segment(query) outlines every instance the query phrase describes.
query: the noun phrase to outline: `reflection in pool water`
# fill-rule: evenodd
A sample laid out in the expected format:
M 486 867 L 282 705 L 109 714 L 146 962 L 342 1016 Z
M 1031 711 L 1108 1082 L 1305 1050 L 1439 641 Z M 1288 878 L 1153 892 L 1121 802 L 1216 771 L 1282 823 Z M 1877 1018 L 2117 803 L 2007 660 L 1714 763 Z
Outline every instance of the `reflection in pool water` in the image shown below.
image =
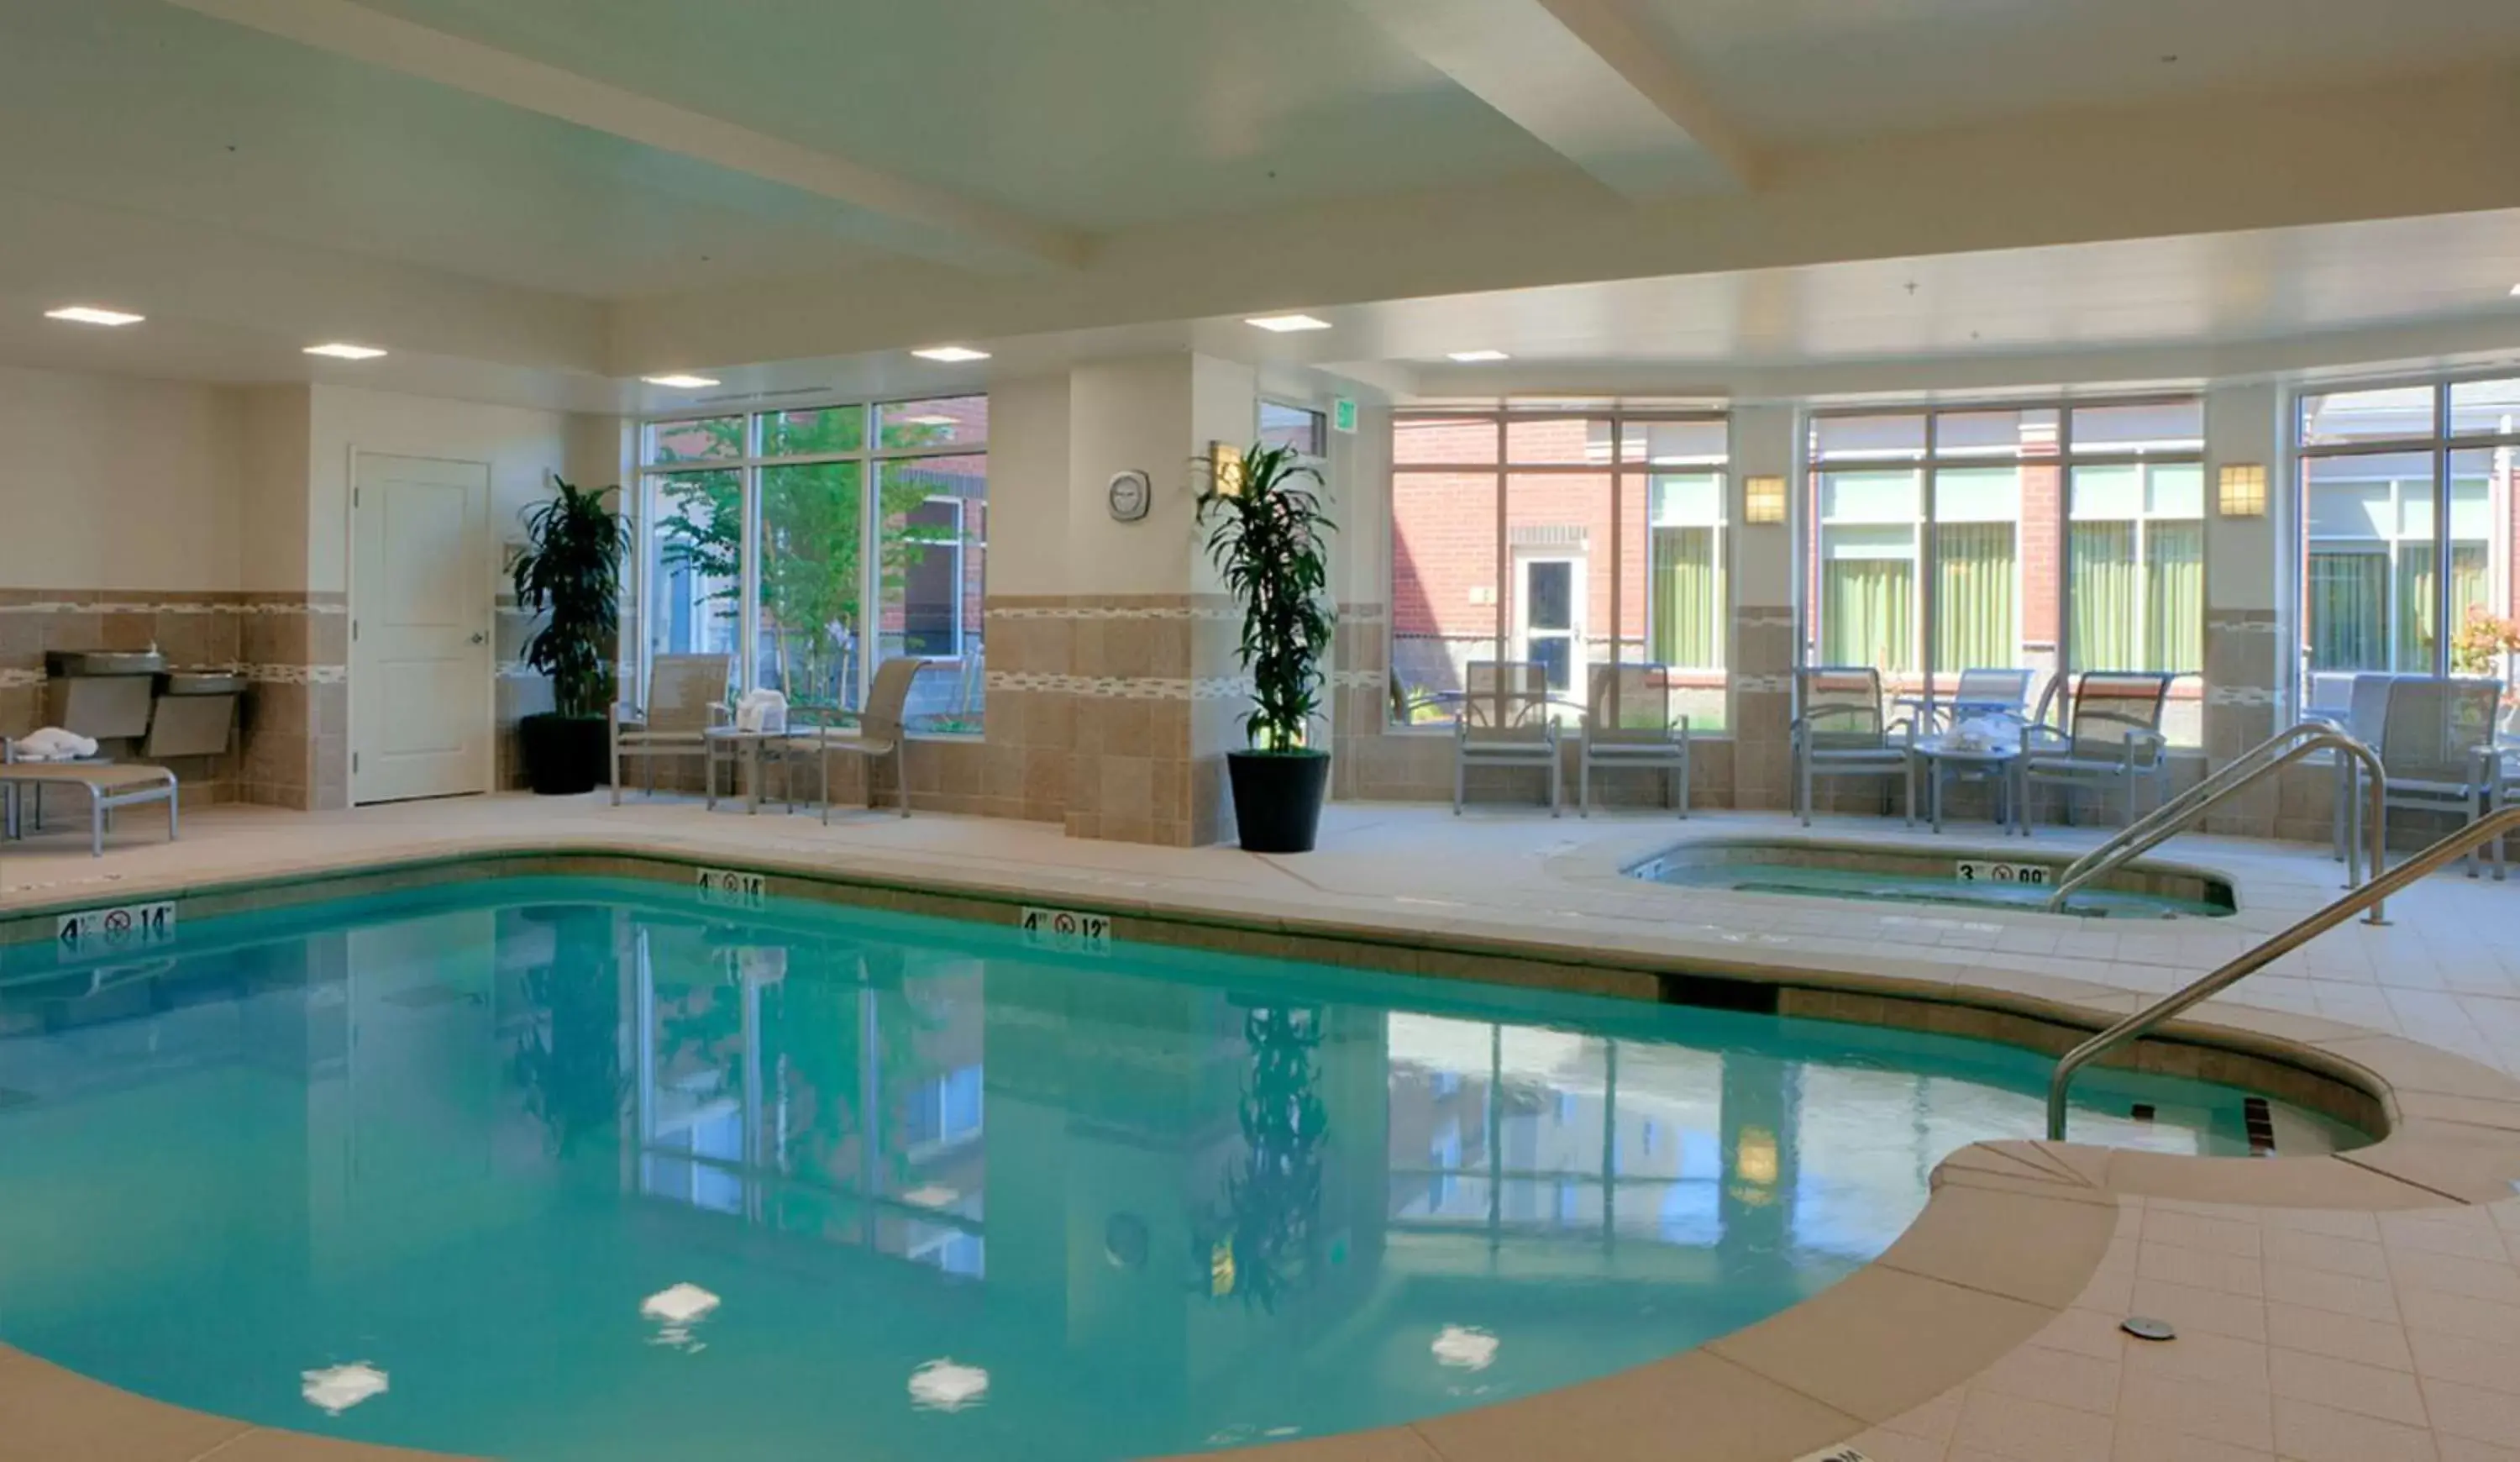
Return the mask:
M 1352 1430 L 1566 1385 L 1679 1350 L 1779 1310 L 1876 1255 L 1919 1211 L 1933 1164 L 1967 1140 L 2035 1133 L 2045 1063 L 2026 1052 L 1863 1028 L 1516 992 L 1147 948 L 1094 961 L 1026 950 L 1011 931 L 799 906 L 731 914 L 655 885 L 515 880 L 191 925 L 172 958 L 147 967 L 61 967 L 40 947 L 0 959 L 0 1339 L 146 1394 L 282 1427 L 531 1462 L 1016 1456 L 1082 1461 Z M 2182 1150 L 2247 1150 L 2236 1092 L 2100 1072 L 2078 1085 L 2077 1135 Z

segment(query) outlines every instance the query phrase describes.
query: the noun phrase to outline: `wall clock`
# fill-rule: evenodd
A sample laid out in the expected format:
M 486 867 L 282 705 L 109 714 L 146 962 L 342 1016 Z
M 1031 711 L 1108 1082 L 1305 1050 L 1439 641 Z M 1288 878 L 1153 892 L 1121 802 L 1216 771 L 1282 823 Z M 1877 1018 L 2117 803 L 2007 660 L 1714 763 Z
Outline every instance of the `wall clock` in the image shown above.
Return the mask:
M 1122 522 L 1135 522 L 1146 518 L 1151 503 L 1151 480 L 1145 471 L 1127 470 L 1112 475 L 1107 489 L 1108 508 L 1113 519 Z

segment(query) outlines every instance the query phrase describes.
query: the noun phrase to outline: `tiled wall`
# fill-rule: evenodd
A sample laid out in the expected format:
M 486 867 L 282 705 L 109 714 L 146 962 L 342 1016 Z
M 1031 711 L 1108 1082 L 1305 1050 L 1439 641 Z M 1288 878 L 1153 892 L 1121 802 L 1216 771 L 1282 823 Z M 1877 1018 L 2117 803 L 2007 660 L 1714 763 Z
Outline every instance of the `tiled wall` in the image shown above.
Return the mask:
M 1246 683 L 1232 668 L 1237 624 L 1230 601 L 1215 595 L 1161 594 L 1086 596 L 992 596 L 987 602 L 989 752 L 982 811 L 1062 824 L 1071 836 L 1185 846 L 1216 842 L 1233 836 L 1224 761 L 1226 752 L 1242 744 L 1239 716 Z
M 292 807 L 322 806 L 327 775 L 346 795 L 346 617 L 338 597 L 138 590 L 81 592 L 0 588 L 0 734 L 21 735 L 44 721 L 46 651 L 144 651 L 155 645 L 172 668 L 244 674 L 251 683 L 241 709 L 238 734 L 226 755 L 172 759 L 188 802 L 252 801 Z

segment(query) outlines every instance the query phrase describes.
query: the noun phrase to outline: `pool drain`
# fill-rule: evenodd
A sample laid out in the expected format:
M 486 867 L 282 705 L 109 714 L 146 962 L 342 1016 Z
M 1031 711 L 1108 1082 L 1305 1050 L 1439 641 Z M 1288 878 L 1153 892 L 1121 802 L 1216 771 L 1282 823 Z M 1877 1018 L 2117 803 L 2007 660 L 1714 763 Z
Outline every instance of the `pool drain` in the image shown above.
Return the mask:
M 2132 1337 L 2149 1342 L 2166 1342 L 2176 1339 L 2176 1329 L 2167 1321 L 2141 1316 L 2133 1316 L 2122 1321 L 2121 1329 Z

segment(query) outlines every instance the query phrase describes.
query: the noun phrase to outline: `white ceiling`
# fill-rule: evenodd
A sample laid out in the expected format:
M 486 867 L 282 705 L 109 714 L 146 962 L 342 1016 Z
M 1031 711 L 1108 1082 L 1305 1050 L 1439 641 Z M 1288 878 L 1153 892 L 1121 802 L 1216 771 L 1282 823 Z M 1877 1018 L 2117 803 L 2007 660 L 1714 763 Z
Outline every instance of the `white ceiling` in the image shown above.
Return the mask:
M 1721 110 L 1756 138 L 1791 144 L 1923 129 L 2073 108 L 2133 106 L 2184 95 L 2346 84 L 2520 56 L 2520 5 L 2507 0 L 1634 0 L 1662 39 L 1685 56 Z

